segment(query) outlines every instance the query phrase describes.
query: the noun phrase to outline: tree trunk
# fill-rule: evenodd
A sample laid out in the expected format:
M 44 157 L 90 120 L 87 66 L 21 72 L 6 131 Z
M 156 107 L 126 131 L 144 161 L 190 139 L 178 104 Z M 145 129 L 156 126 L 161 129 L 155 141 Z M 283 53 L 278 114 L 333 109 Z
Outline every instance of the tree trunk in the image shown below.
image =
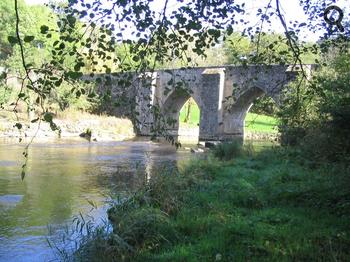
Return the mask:
M 186 123 L 188 123 L 190 120 L 191 110 L 191 106 L 193 102 L 192 103 L 192 98 L 190 98 L 187 103 L 186 111 L 186 115 L 184 121 Z

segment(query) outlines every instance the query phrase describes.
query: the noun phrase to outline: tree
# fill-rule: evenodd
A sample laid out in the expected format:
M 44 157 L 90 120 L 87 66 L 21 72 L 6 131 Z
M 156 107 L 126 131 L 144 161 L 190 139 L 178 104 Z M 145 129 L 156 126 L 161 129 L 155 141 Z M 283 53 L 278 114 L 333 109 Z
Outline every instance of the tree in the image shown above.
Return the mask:
M 291 88 L 287 90 L 284 99 L 284 104 L 279 113 L 281 121 L 280 126 L 282 133 L 282 143 L 290 145 L 297 145 L 302 146 L 305 151 L 316 160 L 327 161 L 342 160 L 350 155 L 350 150 L 349 138 L 350 130 L 350 66 L 350 49 L 349 42 L 343 42 L 341 47 L 333 48 L 321 58 L 327 60 L 328 64 L 315 73 L 313 78 L 307 82 L 299 82 L 293 83 Z
M 15 31 L 15 21 L 16 19 L 13 10 L 14 10 L 13 1 L 7 0 L 3 1 L 1 1 L 0 6 L 1 14 L 0 21 L 3 26 L 1 27 L 0 32 L 0 46 L 1 50 L 0 61 L 5 59 L 10 55 L 12 54 L 12 49 L 11 45 L 8 41 L 7 39 L 9 35 L 13 35 Z
M 187 103 L 185 110 L 186 110 L 185 114 L 184 123 L 188 123 L 190 121 L 191 113 L 191 108 L 194 103 L 193 98 L 190 98 Z
M 18 13 L 22 20 L 19 26 L 20 34 L 25 40 L 25 46 L 24 53 L 27 63 L 37 66 L 41 65 L 41 61 L 50 58 L 49 48 L 58 37 L 53 35 L 49 38 L 43 36 L 40 32 L 40 26 L 44 24 L 53 27 L 55 26 L 55 15 L 49 8 L 42 6 L 31 6 L 29 7 L 25 5 L 24 1 L 18 1 Z M 14 71 L 17 70 L 23 69 L 23 64 L 22 66 L 20 51 L 17 45 L 15 45 L 16 41 L 15 37 L 16 33 L 16 16 L 14 10 L 14 2 L 9 0 L 5 0 L 0 3 L 0 10 L 3 15 L 0 18 L 1 23 L 5 26 L 0 29 L 0 47 L 3 51 L 1 52 L 0 63 Z

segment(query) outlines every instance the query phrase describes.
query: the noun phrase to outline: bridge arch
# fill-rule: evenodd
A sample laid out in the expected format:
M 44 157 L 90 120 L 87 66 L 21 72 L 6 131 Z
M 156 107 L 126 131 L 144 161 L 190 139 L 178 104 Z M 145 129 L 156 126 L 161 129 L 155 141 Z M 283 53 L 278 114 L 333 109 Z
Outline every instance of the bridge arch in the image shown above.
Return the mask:
M 266 95 L 274 100 L 277 105 L 278 103 L 278 98 L 276 95 L 269 93 L 264 90 L 267 90 L 256 85 L 244 91 L 237 99 L 235 103 L 228 107 L 228 109 L 224 115 L 224 133 L 230 134 L 230 137 L 235 137 L 235 136 L 243 138 L 244 134 L 245 123 L 245 119 L 250 109 L 253 105 L 255 100 L 260 97 Z
M 174 136 L 179 136 L 179 129 L 180 123 L 179 118 L 181 109 L 191 97 L 195 102 L 201 111 L 202 107 L 200 98 L 194 93 L 190 93 L 190 91 L 183 89 L 175 89 L 169 94 L 161 107 L 163 112 L 166 123 L 166 127 L 169 133 Z

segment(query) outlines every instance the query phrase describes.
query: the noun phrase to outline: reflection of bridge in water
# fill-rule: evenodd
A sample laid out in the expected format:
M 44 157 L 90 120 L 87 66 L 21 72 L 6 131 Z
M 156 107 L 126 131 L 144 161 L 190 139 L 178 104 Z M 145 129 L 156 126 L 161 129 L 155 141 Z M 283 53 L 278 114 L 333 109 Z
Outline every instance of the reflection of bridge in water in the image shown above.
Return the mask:
M 284 86 L 296 77 L 300 67 L 296 66 L 268 65 L 270 66 L 231 66 L 200 68 L 161 70 L 141 75 L 137 77 L 133 76 L 132 92 L 128 93 L 135 97 L 138 124 L 136 124 L 139 135 L 152 135 L 154 130 L 162 121 L 169 133 L 174 136 L 179 136 L 179 114 L 182 107 L 191 96 L 200 108 L 199 140 L 222 140 L 244 136 L 244 119 L 254 100 L 265 93 L 279 103 L 281 92 Z M 120 80 L 120 76 L 112 76 L 110 83 L 112 94 L 118 94 Z M 307 64 L 303 69 L 309 74 L 312 66 Z

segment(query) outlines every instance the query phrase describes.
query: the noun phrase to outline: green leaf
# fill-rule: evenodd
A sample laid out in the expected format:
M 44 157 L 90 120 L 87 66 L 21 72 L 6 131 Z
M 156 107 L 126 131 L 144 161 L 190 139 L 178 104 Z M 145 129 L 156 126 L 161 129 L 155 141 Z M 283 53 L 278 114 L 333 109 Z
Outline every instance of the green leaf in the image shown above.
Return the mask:
M 34 36 L 25 36 L 24 38 L 24 42 L 28 43 L 34 40 Z
M 43 24 L 40 28 L 40 32 L 43 34 L 46 34 L 48 32 L 49 28 L 48 26 L 44 25 Z
M 230 24 L 230 26 L 228 26 L 227 30 L 227 34 L 230 35 L 233 33 L 233 28 Z
M 70 71 L 66 73 L 66 76 L 72 79 L 77 79 L 81 77 L 82 76 L 84 75 L 80 72 L 79 72 Z
M 76 22 L 76 18 L 74 16 L 70 15 L 68 15 L 67 18 L 68 21 L 71 26 L 74 26 Z
M 214 36 L 215 37 L 219 37 L 220 35 L 220 31 L 215 29 L 209 29 L 208 32 L 208 34 Z
M 6 72 L 2 72 L 0 75 L 0 80 L 6 79 L 7 75 Z
M 65 45 L 62 41 L 60 44 L 56 49 L 61 50 L 63 50 L 65 47 Z
M 52 122 L 53 118 L 52 114 L 48 112 L 47 111 L 44 115 L 44 120 L 47 122 Z
M 80 67 L 81 68 L 79 63 L 75 65 L 74 68 L 75 71 L 80 71 Z
M 16 37 L 12 36 L 8 36 L 8 42 L 13 45 L 17 44 L 18 43 L 18 39 Z
M 31 123 L 35 123 L 36 122 L 40 119 L 38 118 L 31 120 Z
M 58 87 L 62 84 L 63 79 L 62 81 L 62 78 L 54 82 L 54 84 L 57 88 Z

